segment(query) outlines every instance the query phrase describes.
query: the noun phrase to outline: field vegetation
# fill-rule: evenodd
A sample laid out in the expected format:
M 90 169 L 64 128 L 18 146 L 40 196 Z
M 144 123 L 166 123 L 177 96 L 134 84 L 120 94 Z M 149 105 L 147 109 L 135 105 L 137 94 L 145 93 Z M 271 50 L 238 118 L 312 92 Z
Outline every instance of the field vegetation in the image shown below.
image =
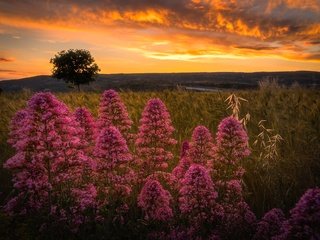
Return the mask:
M 320 91 L 298 87 L 287 89 L 272 84 L 262 85 L 259 90 L 237 91 L 235 95 L 244 99 L 238 109 L 239 119 L 245 119 L 249 140 L 250 155 L 241 162 L 246 172 L 243 177 L 244 193 L 244 198 L 258 218 L 262 217 L 266 212 L 273 208 L 281 208 L 286 215 L 306 190 L 320 185 Z M 174 158 L 168 162 L 169 166 L 166 171 L 170 172 L 179 163 L 180 150 L 184 140 L 189 140 L 195 127 L 201 125 L 206 126 L 214 137 L 217 132 L 217 128 L 222 119 L 235 113 L 228 106 L 226 100 L 232 92 L 221 92 L 207 93 L 191 92 L 180 90 L 158 92 L 135 92 L 127 91 L 119 92 L 133 122 L 132 127 L 132 132 L 138 132 L 139 121 L 143 110 L 149 99 L 156 98 L 161 99 L 169 111 L 174 128 L 173 137 L 177 142 L 172 151 Z M 26 101 L 32 96 L 32 92 L 26 90 L 18 93 L 4 93 L 0 95 L 0 160 L 1 166 L 15 153 L 13 148 L 7 143 L 9 131 L 8 127 L 12 118 L 16 112 L 26 106 Z M 100 101 L 101 93 L 89 92 L 73 92 L 71 93 L 56 93 L 57 98 L 62 101 L 73 110 L 79 107 L 86 107 L 96 118 L 98 115 L 98 108 Z M 0 171 L 1 205 L 5 203 L 12 192 L 11 172 L 1 167 Z M 129 145 L 130 149 L 134 151 L 134 144 Z

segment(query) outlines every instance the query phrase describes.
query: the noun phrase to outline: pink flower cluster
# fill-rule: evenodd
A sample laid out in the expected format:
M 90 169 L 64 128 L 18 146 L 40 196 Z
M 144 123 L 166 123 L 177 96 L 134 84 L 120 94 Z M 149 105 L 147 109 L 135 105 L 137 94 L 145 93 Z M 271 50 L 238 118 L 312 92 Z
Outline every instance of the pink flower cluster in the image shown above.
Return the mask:
M 27 124 L 29 113 L 26 109 L 21 109 L 23 110 L 18 111 L 12 119 L 10 125 L 10 130 L 8 142 L 13 147 L 18 151 L 20 148 L 20 146 L 24 144 L 25 138 L 25 133 L 26 132 L 22 131 L 22 127 Z
M 102 176 L 100 177 L 106 177 L 107 173 L 113 171 L 114 169 L 118 169 L 122 167 L 127 163 L 132 160 L 132 156 L 129 150 L 125 140 L 117 128 L 113 126 L 111 126 L 101 130 L 97 139 L 97 142 L 95 147 L 94 154 L 97 160 L 98 167 L 98 171 Z
M 160 99 L 150 99 L 147 104 L 143 111 L 138 133 L 137 138 L 135 144 L 138 157 L 140 161 L 141 169 L 140 173 L 143 176 L 147 176 L 153 172 L 153 171 L 166 169 L 168 166 L 168 161 L 174 158 L 170 148 L 178 142 L 172 137 L 174 131 L 168 110 L 164 104 Z
M 273 209 L 272 209 L 264 215 L 260 222 L 257 225 L 256 233 L 255 234 L 253 238 L 253 240 L 269 240 L 273 237 L 279 235 L 280 231 L 282 225 L 285 220 L 285 218 L 284 214 L 281 209 L 275 208 Z
M 151 179 L 146 182 L 141 191 L 138 197 L 138 206 L 143 210 L 145 219 L 152 221 L 166 221 L 170 220 L 173 216 L 172 210 L 170 206 L 171 196 L 169 192 L 162 187 L 160 183 L 156 180 Z
M 222 180 L 222 181 L 217 182 L 218 190 L 220 193 L 220 201 L 224 210 L 224 219 L 223 219 L 220 232 L 228 239 L 250 239 L 250 238 L 254 232 L 256 223 L 256 216 L 251 210 L 248 204 L 244 201 L 243 196 L 242 186 L 240 180 L 236 179 L 237 180 L 231 180 L 226 182 Z
M 132 120 L 129 117 L 126 107 L 122 101 L 119 95 L 116 91 L 111 89 L 112 90 L 107 90 L 103 92 L 100 102 L 99 107 L 99 117 L 97 123 L 98 129 L 102 129 L 111 126 L 116 126 L 121 133 L 127 140 L 131 140 L 132 136 L 130 132 L 132 124 Z
M 220 232 L 222 236 L 223 236 L 227 239 L 250 239 L 254 233 L 255 229 L 256 221 L 256 216 L 251 210 L 247 203 L 242 201 L 231 204 L 223 204 L 224 213 L 225 213 L 222 225 Z
M 105 128 L 99 133 L 94 151 L 94 155 L 96 158 L 97 163 L 96 180 L 96 184 L 98 191 L 97 204 L 100 209 L 112 205 L 116 212 L 114 218 L 114 222 L 124 222 L 123 215 L 127 212 L 122 210 L 127 209 L 125 199 L 129 196 L 132 190 L 131 185 L 134 178 L 134 173 L 129 166 L 132 159 L 132 156 L 127 145 L 125 140 L 118 129 L 113 126 Z
M 29 101 L 26 108 L 17 114 L 12 123 L 12 129 L 9 142 L 13 144 L 17 152 L 15 156 L 7 160 L 4 167 L 13 171 L 13 177 L 14 187 L 19 191 L 18 195 L 8 202 L 5 208 L 8 212 L 13 213 L 15 209 L 19 209 L 21 214 L 34 211 L 41 209 L 51 209 L 61 205 L 62 202 L 69 197 L 73 199 L 70 193 L 85 188 L 86 184 L 83 180 L 85 173 L 85 169 L 92 169 L 92 160 L 86 156 L 82 150 L 82 146 L 78 134 L 79 127 L 67 107 L 54 96 L 49 93 L 36 93 Z
M 222 218 L 223 214 L 223 210 L 216 200 L 219 194 L 215 191 L 214 185 L 208 172 L 203 166 L 192 164 L 186 173 L 182 181 L 182 186 L 179 192 L 179 208 L 183 216 L 185 216 L 192 225 L 201 225 L 205 223 L 216 224 Z
M 96 124 L 94 119 L 92 115 L 89 111 L 89 110 L 84 107 L 80 107 L 75 109 L 74 116 L 75 119 L 78 123 L 80 128 L 79 131 L 79 137 L 85 150 L 88 154 L 92 155 L 92 149 L 94 145 L 95 141 L 96 128 Z
M 246 157 L 250 155 L 250 151 L 248 141 L 248 137 L 247 133 L 240 122 L 236 119 L 232 117 L 228 117 L 224 119 L 219 123 L 214 150 L 213 174 L 215 179 L 220 180 L 226 181 L 234 179 L 241 179 L 244 172 L 244 169 L 240 165 L 242 160 Z
M 213 140 L 210 132 L 206 127 L 202 126 L 198 126 L 194 129 L 190 143 L 190 148 L 188 152 L 189 154 L 190 162 L 203 165 L 204 166 L 206 166 L 212 162 L 214 157 L 213 152 Z
M 181 153 L 180 155 L 180 159 L 178 165 L 173 169 L 172 174 L 174 178 L 178 180 L 182 180 L 186 172 L 189 168 L 191 164 L 188 156 L 188 152 L 190 148 L 190 145 L 188 141 L 184 141 L 182 145 Z
M 295 207 L 290 211 L 290 218 L 282 223 L 280 234 L 272 238 L 272 240 L 285 240 L 290 239 L 294 240 L 303 239 L 320 239 L 320 188 L 316 188 L 307 190 L 297 203 Z

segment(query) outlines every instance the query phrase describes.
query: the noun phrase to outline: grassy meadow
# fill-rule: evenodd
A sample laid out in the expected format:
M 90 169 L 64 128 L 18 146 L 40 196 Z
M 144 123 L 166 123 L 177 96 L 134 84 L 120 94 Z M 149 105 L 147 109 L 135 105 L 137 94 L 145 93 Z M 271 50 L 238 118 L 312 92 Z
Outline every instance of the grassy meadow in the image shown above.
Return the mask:
M 244 179 L 246 188 L 246 200 L 258 216 L 274 207 L 281 207 L 284 211 L 290 209 L 308 187 L 320 186 L 320 91 L 297 88 L 292 89 L 272 88 L 265 87 L 259 90 L 243 91 L 237 91 L 235 95 L 249 100 L 241 104 L 240 115 L 250 114 L 251 118 L 247 125 L 250 139 L 251 155 L 243 164 L 246 170 Z M 191 138 L 192 130 L 198 125 L 206 125 L 214 135 L 220 121 L 225 117 L 231 114 L 231 110 L 227 109 L 227 104 L 225 100 L 232 92 L 223 92 L 205 93 L 174 90 L 172 91 L 150 92 L 121 92 L 120 94 L 127 107 L 134 124 L 135 132 L 137 129 L 141 113 L 148 99 L 158 97 L 163 100 L 169 110 L 174 125 L 176 129 L 175 136 L 179 143 L 174 151 L 179 151 L 181 141 Z M 23 91 L 18 93 L 1 93 L 0 98 L 0 190 L 1 205 L 12 189 L 10 173 L 2 168 L 2 164 L 15 153 L 7 143 L 9 121 L 16 111 L 24 107 L 32 93 L 28 91 Z M 260 131 L 258 124 L 260 120 L 267 120 L 264 124 L 268 128 L 274 129 L 273 134 L 280 134 L 284 140 L 278 143 L 278 156 L 268 160 L 259 158 L 262 148 L 252 145 Z M 72 93 L 57 93 L 56 95 L 72 109 L 81 106 L 86 106 L 96 117 L 100 97 L 100 93 L 88 92 L 76 92 Z M 170 170 L 176 165 L 178 159 L 171 163 Z

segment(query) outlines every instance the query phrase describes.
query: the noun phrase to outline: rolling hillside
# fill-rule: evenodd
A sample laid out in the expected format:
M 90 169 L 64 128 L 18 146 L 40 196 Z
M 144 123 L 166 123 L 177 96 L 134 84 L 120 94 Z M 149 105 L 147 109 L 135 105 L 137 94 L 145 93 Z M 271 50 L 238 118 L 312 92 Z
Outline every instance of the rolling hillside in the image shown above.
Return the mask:
M 216 89 L 252 89 L 257 88 L 259 81 L 266 78 L 276 78 L 279 84 L 289 86 L 295 83 L 307 87 L 320 87 L 320 72 L 297 71 L 299 72 L 266 72 L 244 73 L 235 72 L 235 73 L 226 72 L 212 73 L 168 73 L 136 74 L 100 74 L 95 83 L 81 87 L 86 91 L 99 91 L 110 88 L 136 91 L 153 90 L 174 89 L 178 86 L 183 87 L 196 88 L 195 90 L 207 89 L 211 90 Z M 56 80 L 46 75 L 32 77 L 15 80 L 6 80 L 0 81 L 0 88 L 4 91 L 16 91 L 24 89 L 30 89 L 33 91 L 50 90 L 54 92 L 65 92 L 72 91 L 72 88 L 60 80 Z

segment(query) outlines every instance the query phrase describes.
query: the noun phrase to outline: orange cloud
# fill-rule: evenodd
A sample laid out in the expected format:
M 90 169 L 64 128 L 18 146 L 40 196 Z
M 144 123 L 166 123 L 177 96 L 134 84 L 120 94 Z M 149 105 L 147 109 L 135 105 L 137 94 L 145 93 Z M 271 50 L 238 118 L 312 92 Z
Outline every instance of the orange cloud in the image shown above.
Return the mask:
M 15 60 L 12 58 L 0 57 L 0 62 L 11 62 Z
M 220 0 L 188 0 L 184 1 L 172 0 L 121 0 L 117 1 L 107 0 L 98 0 L 89 3 L 85 0 L 55 1 L 37 1 L 27 0 L 10 3 L 0 2 L 0 43 L 3 49 L 7 51 L 7 56 L 14 56 L 17 61 L 4 63 L 9 64 L 7 69 L 17 70 L 20 66 L 26 73 L 28 67 L 35 69 L 35 65 L 43 72 L 47 72 L 51 69 L 48 60 L 54 52 L 67 48 L 88 48 L 105 67 L 107 72 L 124 71 L 133 71 L 157 69 L 167 70 L 182 69 L 185 63 L 185 70 L 194 69 L 199 69 L 206 64 L 207 68 L 213 63 L 234 61 L 230 66 L 234 70 L 235 65 L 250 59 L 267 59 L 267 63 L 283 61 L 284 66 L 294 66 L 298 69 L 320 69 L 319 62 L 320 9 L 317 0 L 232 0 L 228 1 Z M 265 65 L 256 66 L 257 70 L 265 70 Z M 196 68 L 191 68 L 191 63 L 195 64 L 199 63 Z M 26 59 L 32 59 L 32 64 L 28 65 Z M 24 41 L 27 47 L 20 46 Z M 10 40 L 4 39 L 10 34 Z M 164 64 L 171 65 L 166 68 Z

